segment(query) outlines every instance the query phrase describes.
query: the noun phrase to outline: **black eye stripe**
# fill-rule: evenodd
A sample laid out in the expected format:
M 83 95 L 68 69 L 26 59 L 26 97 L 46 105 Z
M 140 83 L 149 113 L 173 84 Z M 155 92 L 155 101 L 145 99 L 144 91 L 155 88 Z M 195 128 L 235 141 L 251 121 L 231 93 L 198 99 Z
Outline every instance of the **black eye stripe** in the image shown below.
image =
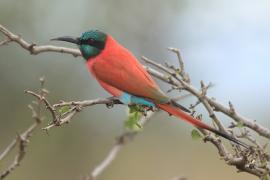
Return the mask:
M 101 50 L 104 49 L 105 43 L 103 41 L 99 41 L 92 38 L 89 39 L 81 40 L 81 44 L 84 44 L 93 46 Z
M 87 40 L 87 43 L 90 44 L 94 44 L 95 42 L 95 40 L 91 38 Z

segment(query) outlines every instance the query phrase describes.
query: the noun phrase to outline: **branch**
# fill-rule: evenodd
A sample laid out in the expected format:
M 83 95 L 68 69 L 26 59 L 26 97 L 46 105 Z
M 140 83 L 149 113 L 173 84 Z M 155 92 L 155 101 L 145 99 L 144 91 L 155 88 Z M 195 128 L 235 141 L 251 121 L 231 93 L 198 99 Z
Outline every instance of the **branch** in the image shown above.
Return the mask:
M 118 99 L 113 97 L 102 99 L 100 98 L 92 100 L 76 101 L 65 102 L 65 101 L 51 105 L 47 98 L 35 92 L 27 90 L 26 93 L 32 95 L 45 105 L 45 106 L 51 113 L 53 119 L 51 123 L 46 127 L 42 130 L 48 130 L 53 127 L 57 126 L 61 126 L 62 124 L 70 122 L 70 121 L 77 112 L 83 110 L 83 108 L 99 104 L 104 104 L 110 108 L 114 106 L 112 105 L 118 104 L 122 104 Z M 96 177 L 100 175 L 113 161 L 116 157 L 124 145 L 135 137 L 138 133 L 138 131 L 127 131 L 120 135 L 117 139 L 114 145 L 104 160 L 92 171 L 90 175 L 84 179 L 91 180 L 96 179 Z M 147 122 L 148 122 L 155 112 L 151 111 L 147 111 L 145 116 L 141 117 L 138 123 L 142 126 Z M 60 112 L 62 108 L 66 108 L 64 112 Z
M 190 82 L 190 80 L 189 76 L 185 71 L 184 65 L 184 61 L 183 60 L 180 52 L 179 49 L 170 47 L 169 46 L 168 50 L 171 51 L 176 54 L 178 59 L 179 65 L 180 66 L 179 73 L 183 78 L 184 81 L 186 82 Z M 176 69 L 172 66 L 170 67 L 177 71 L 177 69 Z
M 35 109 L 32 105 L 27 106 L 29 107 L 29 108 L 32 112 L 32 118 L 36 121 L 28 127 L 23 133 L 17 135 L 17 137 L 13 140 L 11 142 L 4 150 L 0 155 L 0 163 L 15 147 L 17 143 L 19 147 L 18 153 L 15 156 L 14 161 L 9 165 L 7 169 L 2 172 L 0 172 L 0 180 L 4 179 L 6 177 L 14 171 L 16 167 L 18 167 L 25 156 L 26 152 L 26 148 L 32 134 L 42 122 L 41 111 L 41 102 L 40 100 L 36 102 L 35 101 L 36 107 Z M 39 92 L 41 96 L 45 96 L 45 91 L 43 90 L 44 80 L 45 79 L 40 79 L 41 83 L 41 89 Z
M 201 84 L 201 89 L 196 89 L 190 82 L 189 75 L 185 72 L 184 63 L 179 50 L 175 48 L 169 48 L 169 50 L 176 54 L 179 64 L 179 69 L 167 63 L 165 65 L 159 64 L 147 58 L 143 57 L 144 61 L 158 69 L 158 71 L 148 66 L 144 66 L 149 73 L 154 76 L 172 86 L 172 90 L 185 91 L 197 97 L 198 101 L 196 104 L 202 103 L 208 112 L 209 116 L 217 127 L 224 132 L 233 135 L 233 129 L 224 128 L 224 126 L 214 113 L 216 112 L 220 112 L 228 116 L 236 123 L 240 123 L 245 127 L 256 132 L 260 135 L 270 140 L 270 130 L 254 121 L 239 114 L 230 102 L 228 107 L 221 104 L 207 95 L 208 86 L 205 86 L 203 82 Z M 253 138 L 247 137 L 247 134 L 242 136 L 236 135 L 239 137 L 247 139 L 256 146 L 247 150 L 243 149 L 237 145 L 231 144 L 231 152 L 225 147 L 220 139 L 207 131 L 199 129 L 204 136 L 204 140 L 212 143 L 217 149 L 219 154 L 225 161 L 229 165 L 233 165 L 240 171 L 248 172 L 248 173 L 253 174 L 261 178 L 269 177 L 269 169 L 267 165 L 270 161 L 270 156 L 265 151 L 264 147 L 258 146 L 256 142 Z M 110 107 L 118 103 L 111 99 L 95 100 L 87 101 L 87 103 L 84 101 L 61 102 L 61 103 L 52 105 L 41 96 L 37 96 L 35 92 L 28 91 L 27 93 L 34 96 L 44 103 L 51 113 L 53 120 L 50 125 L 44 128 L 47 130 L 55 126 L 59 126 L 70 121 L 76 113 L 80 111 L 84 107 L 100 103 L 105 104 Z M 7 44 L 13 42 L 18 44 L 32 54 L 37 54 L 43 52 L 58 52 L 70 54 L 77 56 L 81 56 L 79 50 L 75 49 L 53 46 L 37 46 L 36 44 L 27 42 L 19 36 L 12 33 L 1 25 L 0 26 L 0 31 L 8 38 L 0 44 Z M 98 166 L 98 170 L 94 170 L 94 175 L 98 174 L 106 168 L 108 163 L 112 161 L 119 150 L 117 149 L 108 154 L 110 154 L 100 166 Z
M 167 66 L 167 68 L 159 64 L 154 61 L 149 61 L 149 59 L 143 58 L 148 63 L 165 72 L 166 74 L 161 73 L 146 66 L 147 71 L 154 76 L 176 87 L 175 89 L 180 88 L 178 89 L 184 90 L 192 94 L 197 97 L 199 102 L 203 103 L 204 106 L 208 112 L 209 116 L 222 131 L 228 133 L 228 132 L 217 117 L 214 112 L 219 108 L 222 110 L 226 110 L 229 112 L 223 113 L 230 117 L 237 122 L 241 122 L 245 126 L 249 127 L 261 135 L 265 135 L 264 133 L 270 130 L 257 124 L 255 128 L 251 126 L 247 126 L 246 122 L 251 123 L 246 117 L 242 122 L 235 118 L 236 112 L 232 104 L 230 102 L 228 111 L 223 105 L 217 104 L 221 107 L 217 107 L 213 104 L 214 100 L 206 96 L 207 92 L 208 86 L 206 87 L 202 81 L 201 84 L 201 91 L 197 90 L 184 78 L 189 75 L 184 74 L 180 74 L 178 76 L 177 72 L 173 66 Z M 223 157 L 227 164 L 235 166 L 241 171 L 247 172 L 256 176 L 261 177 L 269 176 L 269 172 L 268 168 L 260 168 L 260 167 L 265 161 L 269 161 L 269 155 L 264 155 L 266 154 L 262 148 L 254 149 L 252 148 L 250 152 L 242 150 L 238 145 L 233 145 L 233 150 L 235 151 L 235 155 L 232 155 L 219 140 L 215 138 L 207 132 L 200 129 L 201 132 L 206 136 L 205 140 L 210 142 L 215 145 L 218 150 L 220 156 Z M 257 154 L 265 154 L 258 158 Z M 254 140 L 250 142 L 252 142 L 256 145 Z
M 70 54 L 76 57 L 81 55 L 80 51 L 78 49 L 74 49 L 70 48 L 47 45 L 38 46 L 38 45 L 34 43 L 30 43 L 24 40 L 20 35 L 16 35 L 14 34 L 3 26 L 3 25 L 0 24 L 0 32 L 1 32 L 5 35 L 7 39 L 1 42 L 0 45 L 2 45 L 10 43 L 10 42 L 14 42 L 18 44 L 24 49 L 30 52 L 30 54 L 34 54 L 34 55 L 45 52 L 52 52 L 65 53 Z
M 264 127 L 256 122 L 255 122 L 248 118 L 244 117 L 235 111 L 233 114 L 230 109 L 230 108 L 223 105 L 212 98 L 208 96 L 204 96 L 205 100 L 209 103 L 211 107 L 213 107 L 215 112 L 216 111 L 221 112 L 230 117 L 235 121 L 238 122 L 243 123 L 244 126 L 248 127 L 256 132 L 260 135 L 269 139 L 270 139 L 270 131 L 268 128 Z M 184 88 L 184 89 L 198 98 L 201 96 L 201 92 L 191 85 L 180 79 L 179 78 L 175 79 L 173 78 L 174 74 L 170 74 L 171 76 L 166 75 L 156 70 L 146 66 L 144 66 L 149 73 L 155 77 L 165 82 L 174 86 Z M 158 67 L 158 63 L 157 66 L 155 67 Z
M 83 110 L 83 108 L 99 104 L 104 104 L 109 108 L 113 107 L 114 104 L 123 104 L 116 98 L 112 97 L 103 99 L 101 98 L 96 99 L 92 100 L 77 101 L 65 102 L 63 101 L 59 103 L 52 105 L 51 104 L 46 98 L 32 91 L 26 90 L 25 92 L 33 96 L 39 100 L 40 101 L 44 102 L 45 107 L 50 111 L 52 118 L 52 122 L 50 122 L 48 126 L 43 128 L 42 129 L 47 131 L 53 127 L 62 125 L 70 122 L 70 121 L 76 114 L 82 110 Z
M 86 180 L 94 180 L 107 169 L 107 168 L 113 161 L 117 156 L 120 151 L 126 143 L 130 142 L 138 133 L 138 131 L 129 131 L 125 132 L 118 137 L 116 138 L 116 142 L 102 162 L 94 168 L 94 170 L 90 173 L 91 174 L 84 179 Z M 155 113 L 151 111 L 147 113 L 147 115 L 142 117 L 139 121 L 139 122 L 142 126 L 146 124 Z

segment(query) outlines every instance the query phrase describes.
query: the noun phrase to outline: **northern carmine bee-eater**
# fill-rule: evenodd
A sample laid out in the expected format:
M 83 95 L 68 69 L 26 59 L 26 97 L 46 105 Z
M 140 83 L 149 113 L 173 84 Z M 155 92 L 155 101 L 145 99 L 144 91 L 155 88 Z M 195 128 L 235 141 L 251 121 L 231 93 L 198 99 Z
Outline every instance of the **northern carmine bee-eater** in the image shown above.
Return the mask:
M 117 97 L 123 104 L 130 105 L 135 105 L 133 104 L 142 105 L 151 108 L 159 108 L 177 117 L 190 123 L 196 127 L 208 130 L 229 140 L 245 147 L 249 147 L 247 145 L 226 133 L 213 128 L 188 114 L 188 110 L 171 99 L 164 93 L 132 53 L 120 44 L 109 35 L 97 30 L 91 30 L 86 32 L 85 32 L 78 38 L 67 36 L 56 38 L 51 40 L 66 41 L 72 43 L 77 44 L 86 63 L 89 70 L 103 88 L 115 97 Z

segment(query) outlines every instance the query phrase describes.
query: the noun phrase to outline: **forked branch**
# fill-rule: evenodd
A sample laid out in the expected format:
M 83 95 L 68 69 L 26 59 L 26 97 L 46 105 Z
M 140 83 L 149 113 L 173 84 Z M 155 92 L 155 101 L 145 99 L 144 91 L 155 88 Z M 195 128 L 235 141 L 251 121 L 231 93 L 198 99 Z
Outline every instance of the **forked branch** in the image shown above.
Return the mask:
M 234 166 L 240 171 L 249 173 L 261 178 L 268 178 L 270 177 L 268 164 L 270 164 L 270 159 L 269 155 L 265 150 L 265 146 L 259 145 L 256 138 L 252 137 L 251 132 L 253 131 L 269 140 L 270 138 L 270 130 L 257 122 L 254 121 L 239 114 L 230 101 L 227 106 L 223 105 L 207 94 L 208 85 L 207 87 L 202 81 L 200 90 L 196 88 L 192 85 L 188 74 L 184 68 L 184 62 L 178 49 L 174 48 L 169 48 L 169 50 L 176 54 L 179 63 L 179 67 L 176 67 L 167 63 L 163 64 L 158 63 L 145 57 L 142 58 L 143 61 L 155 68 L 144 66 L 147 71 L 153 76 L 165 82 L 171 87 L 170 91 L 179 91 L 179 93 L 186 92 L 196 97 L 198 101 L 190 107 L 194 110 L 198 104 L 202 104 L 208 112 L 209 117 L 213 120 L 213 124 L 219 129 L 225 133 L 230 134 L 239 138 L 248 140 L 254 147 L 250 149 L 244 149 L 234 144 L 230 144 L 230 148 L 227 148 L 219 138 L 212 134 L 204 130 L 199 129 L 204 136 L 204 140 L 212 143 L 217 149 L 220 157 L 222 157 L 228 165 Z M 50 112 L 52 116 L 52 120 L 50 124 L 43 129 L 48 130 L 53 127 L 62 125 L 68 122 L 79 112 L 84 108 L 90 106 L 97 104 L 105 104 L 109 107 L 111 107 L 115 104 L 120 104 L 120 102 L 113 98 L 91 100 L 89 101 L 80 101 L 62 102 L 55 104 L 51 104 L 48 100 L 38 93 L 31 91 L 26 91 L 26 93 L 33 95 L 38 101 L 43 103 Z M 74 56 L 81 56 L 80 50 L 76 49 L 55 46 L 47 45 L 39 46 L 34 43 L 30 43 L 26 41 L 20 36 L 13 33 L 0 24 L 0 31 L 7 37 L 0 44 L 1 45 L 6 45 L 13 42 L 17 43 L 23 48 L 33 54 L 37 54 L 47 52 L 54 52 L 70 54 Z M 109 153 L 106 159 L 92 171 L 90 178 L 94 178 L 102 172 L 113 160 L 123 145 L 120 141 L 116 141 L 115 145 Z M 229 127 L 225 127 L 216 114 L 216 112 L 222 113 L 231 119 L 233 125 Z M 18 140 L 12 141 L 11 145 L 0 155 L 0 160 L 13 148 Z M 23 155 L 19 155 L 18 160 L 20 160 Z

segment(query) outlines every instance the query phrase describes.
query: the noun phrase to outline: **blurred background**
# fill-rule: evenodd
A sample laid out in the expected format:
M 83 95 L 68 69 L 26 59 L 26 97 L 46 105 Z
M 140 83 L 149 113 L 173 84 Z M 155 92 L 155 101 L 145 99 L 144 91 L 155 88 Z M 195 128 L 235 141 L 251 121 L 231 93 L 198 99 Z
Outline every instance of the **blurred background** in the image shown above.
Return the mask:
M 67 43 L 49 42 L 51 38 L 66 35 L 78 36 L 83 32 L 90 29 L 99 29 L 110 34 L 135 54 L 138 58 L 143 55 L 160 62 L 168 61 L 173 64 L 177 65 L 177 60 L 174 55 L 166 50 L 167 46 L 180 48 L 184 59 L 187 71 L 190 75 L 193 84 L 199 88 L 199 80 L 216 84 L 208 93 L 219 101 L 226 104 L 230 100 L 241 114 L 256 120 L 267 127 L 270 127 L 269 121 L 270 89 L 269 73 L 270 62 L 269 58 L 270 26 L 270 2 L 266 0 L 257 1 L 245 0 L 207 0 L 203 1 L 189 0 L 146 1 L 140 0 L 135 1 L 117 0 L 113 1 L 85 0 L 70 1 L 62 0 L 26 0 L 22 1 L 12 0 L 0 0 L 0 23 L 9 28 L 12 32 L 20 34 L 28 41 L 40 44 L 51 44 L 75 47 Z M 192 140 L 190 134 L 192 127 L 164 113 L 159 113 L 153 119 L 133 141 L 124 147 L 117 158 L 107 170 L 100 176 L 100 180 L 146 179 L 169 180 L 177 176 L 184 176 L 192 180 L 211 179 L 241 179 L 250 180 L 256 178 L 244 173 L 237 173 L 235 168 L 227 166 L 219 157 L 215 148 L 210 144 Z M 55 53 L 45 53 L 37 56 L 31 55 L 13 42 L 7 46 L 0 46 L 0 115 L 0 152 L 15 136 L 16 132 L 21 132 L 32 123 L 31 114 L 27 106 L 33 99 L 22 92 L 26 89 L 37 90 L 39 86 L 38 78 L 45 75 L 47 82 L 47 87 L 50 91 L 49 100 L 54 103 L 60 100 L 82 100 L 108 96 L 88 73 L 83 59 Z M 27 150 L 27 155 L 19 168 L 6 179 L 12 180 L 19 179 L 62 179 L 73 180 L 90 172 L 105 156 L 113 144 L 116 136 L 124 130 L 123 123 L 127 116 L 127 109 L 122 106 L 117 106 L 112 109 L 107 109 L 103 104 L 86 109 L 73 119 L 72 123 L 51 130 L 48 135 L 41 130 L 36 131 Z M 2 170 L 12 159 L 7 157 L 0 166 Z M 189 98 L 184 100 L 183 104 L 188 105 L 196 100 Z M 204 110 L 200 108 L 207 122 L 211 123 Z M 226 117 L 220 116 L 225 125 L 230 123 Z M 159 82 L 163 90 L 169 90 L 168 86 Z M 47 118 L 44 125 L 51 120 Z M 178 96 L 174 92 L 171 97 Z M 4 38 L 0 33 L 0 39 Z

